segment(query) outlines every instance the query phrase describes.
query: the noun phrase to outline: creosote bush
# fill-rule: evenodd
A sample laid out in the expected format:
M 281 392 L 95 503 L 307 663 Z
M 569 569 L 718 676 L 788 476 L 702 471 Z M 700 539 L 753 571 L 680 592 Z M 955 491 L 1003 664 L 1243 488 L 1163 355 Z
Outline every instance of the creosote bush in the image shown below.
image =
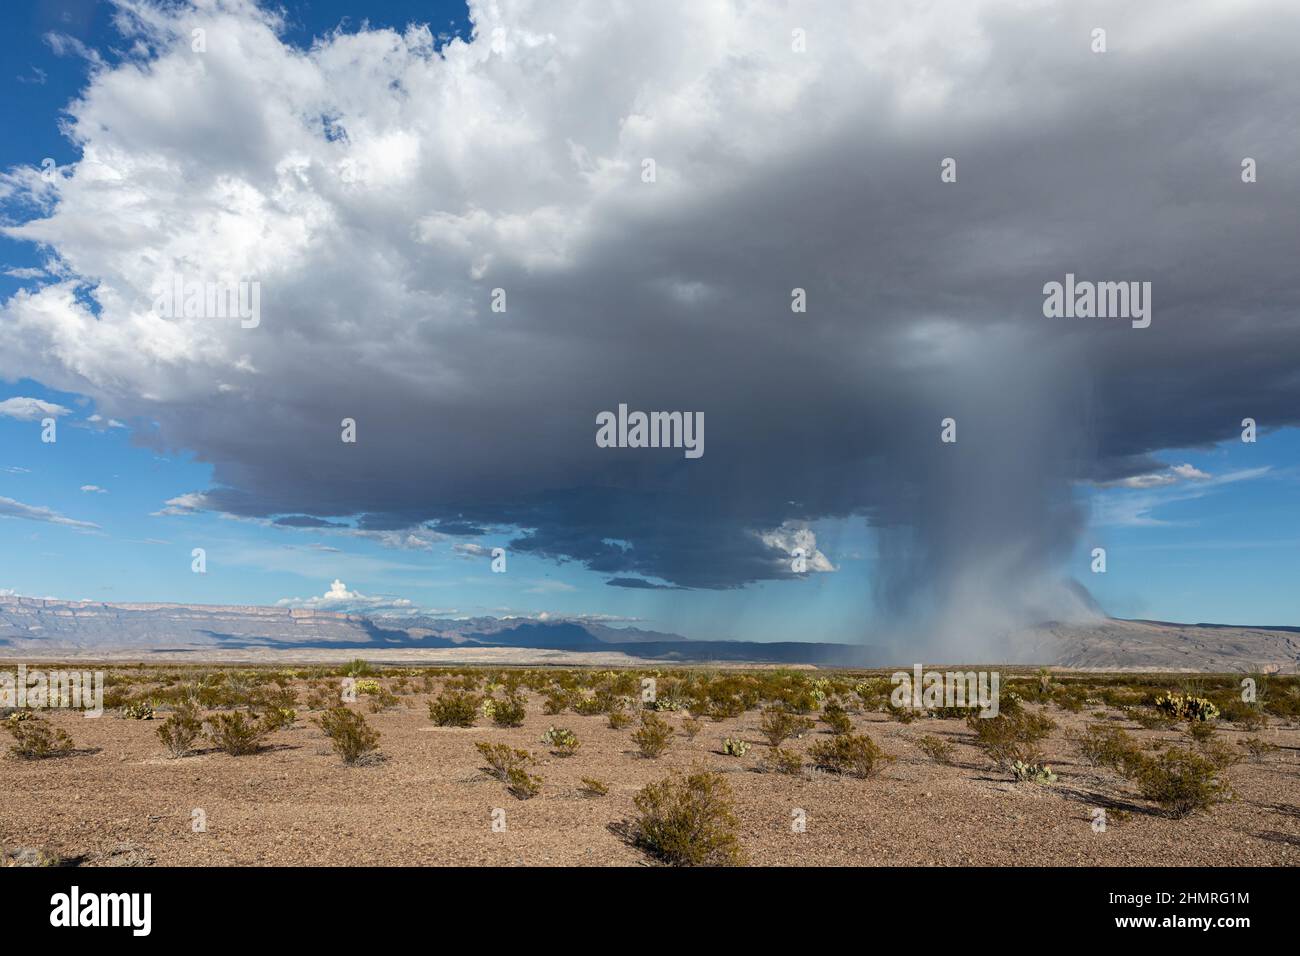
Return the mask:
M 1178 748 L 1170 748 L 1159 756 L 1145 758 L 1140 764 L 1131 768 L 1127 773 L 1137 786 L 1143 798 L 1158 804 L 1167 815 L 1174 818 L 1181 818 L 1199 810 L 1207 809 L 1217 803 L 1231 799 L 1232 794 L 1227 782 L 1219 778 L 1217 769 L 1212 761 L 1201 755 Z
M 608 785 L 598 779 L 585 777 L 581 779 L 581 785 L 580 790 L 584 796 L 595 797 L 602 797 L 607 795 L 609 791 Z
M 19 718 L 15 715 L 4 721 L 5 728 L 13 737 L 15 742 L 10 749 L 11 754 L 22 759 L 43 759 L 65 755 L 73 751 L 73 743 L 67 732 L 53 726 L 44 718 L 35 715 Z
M 503 782 L 507 781 L 508 774 L 513 769 L 523 769 L 531 763 L 532 758 L 528 751 L 513 748 L 506 744 L 481 742 L 477 742 L 475 746 L 487 764 L 485 771 L 490 775 Z
M 1121 728 L 1092 724 L 1087 727 L 1083 734 L 1073 737 L 1086 761 L 1094 766 L 1106 767 L 1124 773 L 1144 760 L 1144 754 L 1136 739 Z
M 702 721 L 697 718 L 689 717 L 682 720 L 681 725 L 682 731 L 688 739 L 693 740 L 701 731 L 703 727 Z
M 205 729 L 208 736 L 214 745 L 231 756 L 241 756 L 254 753 L 260 748 L 262 740 L 269 731 L 267 727 L 250 712 L 244 711 L 211 714 L 206 720 Z
M 952 765 L 955 754 L 955 747 L 949 742 L 935 735 L 924 735 L 917 742 L 918 748 L 935 762 L 946 765 Z
M 297 716 L 296 710 L 286 707 L 268 707 L 261 713 L 261 722 L 268 733 L 294 726 Z
M 648 711 L 641 714 L 641 727 L 631 735 L 642 756 L 652 759 L 660 756 L 669 746 L 672 736 L 672 726 L 655 712 Z
M 781 708 L 772 707 L 764 710 L 759 727 L 760 732 L 771 747 L 777 748 L 788 739 L 800 737 L 814 727 L 814 721 L 808 718 Z
M 803 770 L 803 759 L 798 752 L 773 746 L 764 756 L 759 765 L 759 769 L 766 772 L 772 772 L 793 775 L 801 774 Z
M 1240 745 L 1250 754 L 1252 760 L 1261 761 L 1269 755 L 1276 752 L 1280 749 L 1277 745 L 1257 737 L 1251 737 L 1240 741 Z
M 867 734 L 855 735 L 839 735 L 828 740 L 816 743 L 810 749 L 809 754 L 815 767 L 826 772 L 845 774 L 864 779 L 879 773 L 885 763 L 895 758 L 885 753 Z
M 513 796 L 521 800 L 529 799 L 539 794 L 543 782 L 541 777 L 530 774 L 522 768 L 516 767 L 511 769 L 507 772 L 506 779 L 507 791 Z
M 184 703 L 177 706 L 157 729 L 158 736 L 173 758 L 180 758 L 191 752 L 202 731 L 203 724 L 197 708 L 192 703 Z
M 326 711 L 312 721 L 328 736 L 334 750 L 345 764 L 352 765 L 378 750 L 380 734 L 368 725 L 363 715 L 346 707 L 340 706 Z
M 633 797 L 637 815 L 634 824 L 634 837 L 637 844 L 664 862 L 676 866 L 714 866 L 737 865 L 744 862 L 736 836 L 738 823 L 733 810 L 730 789 L 720 773 L 696 772 L 683 777 L 679 775 L 647 786 Z
M 1057 725 L 1049 718 L 1017 705 L 1009 708 L 1004 706 L 998 716 L 985 718 L 972 713 L 967 719 L 967 725 L 976 732 L 976 742 L 1000 767 L 1009 768 L 1017 761 L 1027 764 L 1039 763 L 1042 756 L 1037 746 Z
M 526 716 L 525 702 L 522 697 L 516 694 L 509 694 L 504 699 L 494 701 L 495 706 L 491 715 L 492 722 L 497 726 L 511 728 L 521 726 Z
M 488 774 L 505 783 L 508 791 L 518 799 L 529 799 L 541 791 L 542 778 L 528 774 L 528 768 L 534 760 L 529 752 L 502 744 L 479 742 L 475 746 L 486 762 L 485 770 Z
M 478 716 L 479 701 L 477 697 L 470 693 L 448 689 L 443 691 L 437 699 L 429 702 L 428 706 L 430 719 L 439 726 L 464 727 L 473 727 Z
M 821 715 L 823 722 L 827 724 L 828 730 L 832 733 L 838 735 L 845 735 L 851 733 L 852 725 L 849 715 L 842 705 L 837 702 L 827 703 Z

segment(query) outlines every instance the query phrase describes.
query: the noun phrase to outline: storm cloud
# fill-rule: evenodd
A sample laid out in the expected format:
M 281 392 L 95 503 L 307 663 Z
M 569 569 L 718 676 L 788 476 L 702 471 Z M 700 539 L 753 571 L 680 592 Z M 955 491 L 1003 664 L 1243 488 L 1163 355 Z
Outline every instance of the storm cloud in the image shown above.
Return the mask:
M 1166 470 L 1160 451 L 1223 441 L 1251 416 L 1267 431 L 1300 419 L 1297 270 L 1300 134 L 1295 122 L 1300 9 L 1288 1 L 974 2 L 839 4 L 471 2 L 474 38 L 436 48 L 427 27 L 334 34 L 305 51 L 284 44 L 273 16 L 234 0 L 183 10 L 121 2 L 121 24 L 137 52 L 99 66 L 68 120 L 83 159 L 46 183 L 34 164 L 4 178 L 7 196 L 41 210 L 7 232 L 45 247 L 56 279 L 6 301 L 0 326 L 0 373 L 85 395 L 157 449 L 191 449 L 215 470 L 203 507 L 297 526 L 346 520 L 373 532 L 514 530 L 513 548 L 607 572 L 613 585 L 724 589 L 795 576 L 786 545 L 816 519 L 861 515 L 877 530 L 882 550 L 872 587 L 892 620 L 950 631 L 1092 612 L 1064 566 L 1085 520 L 1073 488 Z M 708 453 L 693 461 L 670 449 L 598 449 L 595 415 L 618 406 L 704 412 Z M 260 282 L 261 322 L 159 318 L 149 310 L 159 285 L 172 275 Z M 1043 316 L 1043 286 L 1065 278 L 1152 283 L 1152 323 Z M 940 421 L 956 419 L 957 443 L 940 443 Z M 1243 158 L 1257 160 L 1258 183 L 1242 183 Z M 340 442 L 342 419 L 357 422 L 357 443 Z M 206 28 L 206 53 L 190 49 L 193 28 Z M 943 159 L 956 159 L 956 182 L 941 182 Z M 807 312 L 791 311 L 793 289 L 806 290 Z M 1106 29 L 1107 52 L 1092 52 L 1097 27 Z

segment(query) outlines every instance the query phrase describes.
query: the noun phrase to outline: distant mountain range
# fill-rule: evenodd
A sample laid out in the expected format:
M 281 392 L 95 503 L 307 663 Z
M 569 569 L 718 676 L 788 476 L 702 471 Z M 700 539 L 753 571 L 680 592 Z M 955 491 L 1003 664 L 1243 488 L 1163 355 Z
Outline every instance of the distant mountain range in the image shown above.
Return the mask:
M 891 652 L 869 645 L 803 642 L 699 641 L 668 633 L 616 626 L 583 618 L 443 618 L 423 616 L 374 616 L 280 607 L 64 601 L 0 595 L 0 657 L 38 659 L 69 657 L 235 659 L 335 659 L 343 654 L 444 663 L 467 662 L 617 665 L 640 661 L 870 667 L 912 666 L 905 650 Z M 997 663 L 1040 664 L 1103 670 L 1277 671 L 1294 674 L 1300 664 L 1300 628 L 1235 626 L 1101 619 L 1087 625 L 1047 623 L 1016 635 L 1014 658 Z
M 448 619 L 419 616 L 376 616 L 278 607 L 124 603 L 70 602 L 8 596 L 0 598 L 0 654 L 51 656 L 68 651 L 154 654 L 186 652 L 198 657 L 205 651 L 384 651 L 388 650 L 506 648 L 623 655 L 637 659 L 690 662 L 744 662 L 861 666 L 867 662 L 868 649 L 841 644 L 798 642 L 694 641 L 675 634 L 609 625 L 584 619 L 493 618 Z

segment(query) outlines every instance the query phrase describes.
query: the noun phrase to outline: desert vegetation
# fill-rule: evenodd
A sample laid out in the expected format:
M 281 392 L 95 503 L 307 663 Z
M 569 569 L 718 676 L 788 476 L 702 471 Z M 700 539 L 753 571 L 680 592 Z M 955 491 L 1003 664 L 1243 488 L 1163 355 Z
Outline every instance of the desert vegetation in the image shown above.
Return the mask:
M 115 789 L 147 820 L 179 785 L 186 807 L 268 793 L 310 807 L 323 801 L 349 807 L 342 845 L 353 828 L 408 842 L 412 800 L 421 818 L 459 812 L 462 831 L 438 850 L 453 860 L 469 846 L 488 860 L 508 851 L 509 839 L 487 842 L 488 814 L 509 796 L 504 833 L 578 827 L 585 836 L 561 854 L 594 852 L 612 862 L 642 859 L 677 865 L 823 860 L 880 862 L 878 847 L 842 821 L 884 818 L 895 833 L 969 821 L 971 847 L 988 854 L 986 830 L 1028 813 L 1043 833 L 1079 830 L 1073 858 L 1125 859 L 1110 853 L 1130 840 L 1193 848 L 1211 862 L 1231 862 L 1188 835 L 1229 815 L 1250 853 L 1263 862 L 1284 862 L 1300 841 L 1300 788 L 1293 765 L 1300 750 L 1300 678 L 1282 675 L 1105 675 L 1023 670 L 1004 672 L 998 714 L 990 717 L 950 703 L 920 709 L 896 704 L 888 672 L 682 667 L 637 670 L 395 667 L 355 660 L 337 666 L 241 667 L 130 665 L 109 669 L 104 719 L 88 720 L 75 712 L 26 708 L 0 714 L 12 742 L 5 771 L 16 797 L 0 808 L 0 843 L 25 845 L 22 832 L 49 817 L 47 845 L 66 858 L 94 857 L 86 835 L 61 840 L 42 794 L 46 785 L 80 795 L 78 813 L 100 806 L 97 792 L 77 787 L 78 766 L 133 782 Z M 156 852 L 182 863 L 224 838 L 182 844 L 180 827 Z M 1040 862 L 1053 863 L 1056 846 L 1033 841 L 1020 823 L 1006 828 L 1006 840 L 1029 841 Z M 1089 807 L 1103 807 L 1119 825 L 1102 839 L 1089 826 Z M 107 800 L 97 811 L 110 831 L 124 815 Z M 263 802 L 249 802 L 238 818 L 257 821 L 270 814 Z M 786 832 L 793 807 L 809 816 L 807 832 Z M 341 790 L 334 778 L 345 766 L 351 783 Z M 263 852 L 285 852 L 273 839 Z M 242 844 L 224 850 L 240 860 Z

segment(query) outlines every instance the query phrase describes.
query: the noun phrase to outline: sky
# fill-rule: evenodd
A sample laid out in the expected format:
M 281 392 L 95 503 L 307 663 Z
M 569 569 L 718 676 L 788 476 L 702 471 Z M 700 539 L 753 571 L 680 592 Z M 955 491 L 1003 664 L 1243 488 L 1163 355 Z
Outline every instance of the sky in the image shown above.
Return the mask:
M 1112 617 L 1299 626 L 1300 326 L 1297 271 L 1300 134 L 1293 123 L 1300 10 L 1285 2 L 952 2 L 864 5 L 445 3 L 48 0 L 6 6 L 0 109 L 0 593 L 76 600 L 264 604 L 384 613 L 589 617 L 701 638 L 981 644 L 1022 623 Z M 596 416 L 620 407 L 702 414 L 705 449 L 600 447 Z M 1149 285 L 1150 318 L 1046 315 L 1045 288 L 1067 278 Z M 257 315 L 169 314 L 158 298 L 175 280 L 244 283 Z

